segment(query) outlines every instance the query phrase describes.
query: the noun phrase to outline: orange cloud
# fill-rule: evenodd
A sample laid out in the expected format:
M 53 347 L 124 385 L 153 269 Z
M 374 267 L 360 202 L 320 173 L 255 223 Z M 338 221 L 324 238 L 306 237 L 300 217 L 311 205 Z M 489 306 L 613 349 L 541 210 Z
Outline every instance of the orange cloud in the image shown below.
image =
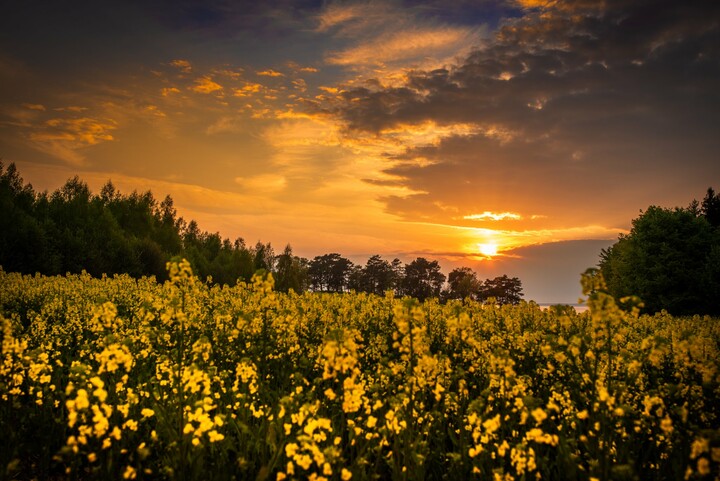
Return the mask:
M 72 140 L 81 144 L 90 145 L 94 145 L 102 141 L 109 141 L 114 139 L 110 132 L 117 128 L 117 123 L 113 121 L 102 121 L 91 118 L 84 117 L 75 119 L 52 119 L 47 121 L 46 125 L 52 129 L 30 135 L 35 140 L 54 140 L 58 139 L 65 140 Z
M 516 0 L 516 2 L 520 7 L 527 8 L 547 8 L 552 6 L 558 2 L 555 0 Z
M 416 58 L 423 58 L 439 54 L 443 56 L 463 50 L 479 40 L 475 31 L 469 28 L 455 27 L 443 27 L 439 28 L 427 27 L 425 28 L 413 28 L 402 31 L 389 33 L 344 50 L 331 53 L 326 59 L 328 63 L 338 65 L 364 65 L 371 64 L 376 65 L 391 61 L 394 62 Z
M 283 73 L 276 71 L 272 69 L 266 69 L 268 70 L 259 71 L 255 73 L 260 76 L 279 77 L 283 77 L 284 75 Z
M 198 93 L 209 94 L 216 91 L 224 89 L 221 85 L 215 82 L 210 78 L 206 76 L 195 80 L 196 85 L 190 89 Z
M 241 88 L 237 88 L 233 89 L 233 95 L 237 97 L 246 97 L 259 92 L 263 89 L 263 85 L 258 83 L 249 83 Z
M 44 111 L 46 110 L 45 106 L 41 104 L 34 104 L 24 103 L 23 106 L 24 107 L 31 110 Z
M 318 24 L 317 31 L 326 31 L 334 27 L 355 19 L 366 18 L 365 15 L 370 12 L 371 5 L 355 4 L 347 4 L 343 5 L 335 4 L 330 4 L 318 17 Z
M 163 88 L 161 91 L 161 95 L 165 97 L 171 94 L 178 93 L 180 93 L 180 90 L 178 88 L 172 87 L 168 87 L 170 88 Z
M 316 73 L 320 70 L 316 69 L 318 68 L 306 66 L 304 67 L 293 61 L 288 61 L 286 64 L 288 68 L 297 73 Z
M 36 127 L 32 127 L 27 137 L 30 141 L 33 148 L 51 155 L 74 165 L 79 165 L 83 163 L 84 157 L 80 152 L 83 148 L 104 142 L 114 140 L 112 133 L 118 126 L 114 120 L 102 120 L 86 117 L 69 119 L 59 118 L 51 119 Z
M 62 112 L 73 112 L 78 113 L 83 112 L 88 110 L 88 108 L 86 107 L 74 106 L 70 106 L 66 107 L 60 107 L 52 109 L 55 111 Z
M 518 220 L 522 219 L 522 216 L 518 214 L 509 212 L 495 213 L 489 211 L 485 211 L 484 213 L 478 214 L 467 215 L 463 217 L 463 219 L 470 220 L 491 220 L 495 221 L 506 220 Z

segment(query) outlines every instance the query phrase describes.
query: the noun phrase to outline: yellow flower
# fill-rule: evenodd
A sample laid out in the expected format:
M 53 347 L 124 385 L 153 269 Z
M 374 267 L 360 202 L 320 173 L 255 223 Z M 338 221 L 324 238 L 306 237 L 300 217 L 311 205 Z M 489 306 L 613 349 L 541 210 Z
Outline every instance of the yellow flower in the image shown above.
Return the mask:
M 541 424 L 543 420 L 547 419 L 547 415 L 545 412 L 542 408 L 538 407 L 531 412 L 532 417 L 534 418 L 537 424 Z
M 663 432 L 668 435 L 672 433 L 673 431 L 673 423 L 671 418 L 667 416 L 666 416 L 660 421 L 660 426 Z
M 136 470 L 132 467 L 131 466 L 127 466 L 123 474 L 123 478 L 126 479 L 135 479 L 137 475 Z
M 344 468 L 342 468 L 341 473 L 341 477 L 342 481 L 349 481 L 352 477 L 352 472 Z
M 698 459 L 697 466 L 698 473 L 703 476 L 710 474 L 710 465 L 708 459 L 704 457 L 700 457 L 702 458 Z
M 287 457 L 292 458 L 290 457 L 294 457 L 297 452 L 299 446 L 295 443 L 288 443 L 285 447 L 285 452 Z

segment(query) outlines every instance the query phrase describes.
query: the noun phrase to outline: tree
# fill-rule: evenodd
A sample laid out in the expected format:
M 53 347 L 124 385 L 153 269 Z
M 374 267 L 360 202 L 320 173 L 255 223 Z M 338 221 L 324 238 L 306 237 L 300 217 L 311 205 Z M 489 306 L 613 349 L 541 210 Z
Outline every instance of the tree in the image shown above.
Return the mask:
M 368 260 L 363 270 L 364 291 L 383 296 L 385 292 L 394 288 L 398 280 L 396 273 L 391 263 L 382 259 L 380 255 L 373 255 Z
M 510 278 L 506 275 L 491 279 L 486 279 L 482 284 L 479 291 L 479 299 L 486 300 L 493 297 L 497 303 L 501 305 L 508 304 L 518 304 L 522 298 L 522 287 L 520 279 L 516 277 Z
M 177 212 L 175 208 L 173 199 L 167 195 L 156 211 L 155 215 L 159 222 L 159 224 L 156 229 L 155 238 L 160 246 L 168 253 L 180 251 L 182 246 L 182 240 L 180 236 L 180 232 L 184 222 L 183 218 L 177 218 Z
M 707 191 L 706 195 L 702 202 L 700 212 L 713 227 L 720 227 L 720 197 L 714 191 L 711 186 Z
M 481 284 L 477 277 L 476 273 L 469 267 L 454 268 L 450 273 L 448 277 L 448 289 L 445 296 L 449 299 L 456 299 L 475 298 L 478 296 Z
M 706 215 L 698 216 L 690 209 L 669 209 L 651 206 L 632 222 L 632 228 L 629 234 L 619 236 L 618 242 L 601 252 L 600 268 L 608 288 L 608 292 L 617 299 L 635 294 L 643 301 L 645 312 L 656 312 L 663 309 L 675 315 L 704 314 L 720 314 L 720 305 L 717 301 L 720 290 L 720 230 L 712 226 Z M 710 189 L 702 210 L 711 213 L 714 196 Z
M 403 280 L 403 293 L 416 298 L 422 301 L 430 297 L 438 297 L 445 281 L 445 275 L 441 273 L 440 267 L 437 261 L 428 261 L 427 259 L 420 257 L 405 266 L 405 276 Z
M 52 255 L 50 246 L 42 224 L 35 216 L 36 195 L 31 185 L 24 185 L 23 181 L 13 162 L 5 169 L 0 161 L 0 265 L 7 271 L 16 271 L 32 273 L 36 271 L 42 272 L 43 264 L 47 263 L 45 258 Z
M 282 254 L 277 256 L 275 280 L 275 289 L 281 292 L 287 292 L 291 289 L 299 294 L 306 289 L 308 281 L 307 266 L 303 259 L 293 255 L 291 246 L 288 244 Z
M 254 266 L 256 271 L 261 269 L 271 273 L 274 269 L 275 256 L 274 251 L 270 243 L 264 244 L 258 241 L 255 247 Z
M 310 284 L 313 290 L 329 292 L 344 292 L 347 287 L 348 276 L 353 265 L 351 261 L 336 253 L 331 253 L 320 256 L 316 256 L 309 264 L 308 272 Z

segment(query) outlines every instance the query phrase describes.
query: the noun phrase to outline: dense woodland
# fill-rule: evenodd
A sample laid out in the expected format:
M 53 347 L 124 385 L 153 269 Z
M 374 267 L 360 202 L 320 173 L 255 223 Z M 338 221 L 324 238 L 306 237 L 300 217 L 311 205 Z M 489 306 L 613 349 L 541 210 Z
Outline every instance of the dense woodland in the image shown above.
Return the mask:
M 195 220 L 187 221 L 178 215 L 170 195 L 158 202 L 151 192 L 121 194 L 109 180 L 98 194 L 93 194 L 86 183 L 76 176 L 52 193 L 36 191 L 24 181 L 13 163 L 6 168 L 0 162 L 0 266 L 7 272 L 52 275 L 86 272 L 96 277 L 126 273 L 134 277 L 153 276 L 161 282 L 167 278 L 166 262 L 173 258 L 187 258 L 198 276 L 212 283 L 234 285 L 238 280 L 248 282 L 257 271 L 272 272 L 278 291 L 367 292 L 382 295 L 388 291 L 423 299 L 430 297 L 483 300 L 492 297 L 500 304 L 517 304 L 522 297 L 521 280 L 505 276 L 480 281 L 471 269 L 466 267 L 453 270 L 446 279 L 437 261 L 420 257 L 406 265 L 398 259 L 387 260 L 378 255 L 371 256 L 364 265 L 357 265 L 337 253 L 324 254 L 311 260 L 294 255 L 290 244 L 278 255 L 270 243 L 247 245 L 243 238 L 232 240 L 201 230 Z

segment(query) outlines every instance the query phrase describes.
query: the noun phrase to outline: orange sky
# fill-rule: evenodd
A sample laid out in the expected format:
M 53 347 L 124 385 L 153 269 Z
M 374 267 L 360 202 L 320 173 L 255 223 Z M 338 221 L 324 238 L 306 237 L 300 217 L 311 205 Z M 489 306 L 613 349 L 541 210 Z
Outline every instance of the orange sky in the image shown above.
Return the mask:
M 55 189 L 77 173 L 96 191 L 109 179 L 124 192 L 151 189 L 158 199 L 171 194 L 181 215 L 224 237 L 269 241 L 279 250 L 289 242 L 297 254 L 309 257 L 335 251 L 362 263 L 373 253 L 409 261 L 419 256 L 440 260 L 446 270 L 463 264 L 475 268 L 481 278 L 505 273 L 522 278 L 527 297 L 543 302 L 575 302 L 579 293 L 579 273 L 596 262 L 600 250 L 629 229 L 631 219 L 649 205 L 684 206 L 720 178 L 718 151 L 718 25 L 710 20 L 718 7 L 679 1 L 654 10 L 647 1 L 607 2 L 607 11 L 594 2 L 432 1 L 289 2 L 207 2 L 154 0 L 146 4 L 118 1 L 102 6 L 82 1 L 70 10 L 48 1 L 42 19 L 29 6 L 15 5 L 2 21 L 0 56 L 0 154 L 4 163 L 15 162 L 24 178 L 38 189 Z M 492 259 L 481 252 L 494 249 L 500 254 Z

